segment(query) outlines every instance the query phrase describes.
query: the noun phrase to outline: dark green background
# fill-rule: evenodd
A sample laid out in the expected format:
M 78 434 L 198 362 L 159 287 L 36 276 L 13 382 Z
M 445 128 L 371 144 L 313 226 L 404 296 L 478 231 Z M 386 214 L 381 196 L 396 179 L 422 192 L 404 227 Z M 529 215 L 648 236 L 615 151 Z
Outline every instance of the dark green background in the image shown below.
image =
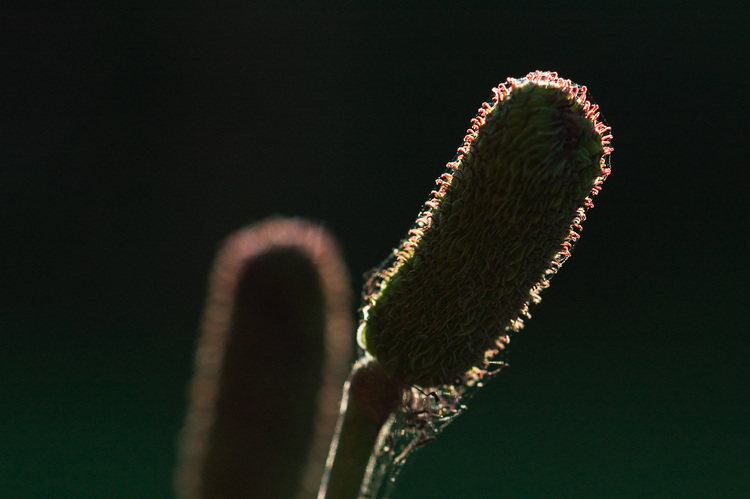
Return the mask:
M 237 7 L 108 11 L 75 10 L 2 12 L 0 19 L 0 498 L 169 498 L 176 432 L 180 429 L 206 278 L 217 243 L 232 230 L 276 212 L 321 220 L 339 237 L 358 290 L 363 272 L 383 259 L 408 229 L 446 162 L 451 160 L 478 106 L 504 78 L 547 68 L 588 87 L 614 132 L 613 172 L 586 223 L 582 239 L 523 332 L 514 337 L 509 368 L 471 401 L 470 410 L 410 462 L 395 498 L 576 497 L 741 497 L 750 489 L 747 289 L 747 215 L 748 17 L 744 11 L 684 10 L 610 11 L 577 10 L 566 4 L 553 9 L 352 11 L 295 9 L 270 12 Z

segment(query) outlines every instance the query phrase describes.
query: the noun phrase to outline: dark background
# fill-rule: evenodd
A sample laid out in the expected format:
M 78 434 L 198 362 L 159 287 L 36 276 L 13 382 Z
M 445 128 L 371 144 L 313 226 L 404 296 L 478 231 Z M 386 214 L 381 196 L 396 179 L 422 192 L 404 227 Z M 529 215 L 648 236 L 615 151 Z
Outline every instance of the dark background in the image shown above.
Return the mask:
M 339 237 L 358 290 L 362 273 L 383 259 L 406 232 L 446 162 L 451 160 L 477 108 L 503 79 L 543 68 L 587 86 L 614 132 L 612 174 L 589 214 L 581 242 L 512 346 L 509 369 L 485 388 L 437 442 L 422 449 L 407 467 L 395 497 L 740 497 L 750 489 L 747 288 L 747 149 L 749 16 L 743 11 L 691 10 L 595 11 L 562 5 L 549 10 L 302 10 L 258 11 L 240 7 L 168 9 L 5 11 L 0 20 L 0 497 L 130 498 L 169 497 L 176 434 L 181 425 L 207 274 L 218 242 L 231 231 L 276 212 L 321 220 Z

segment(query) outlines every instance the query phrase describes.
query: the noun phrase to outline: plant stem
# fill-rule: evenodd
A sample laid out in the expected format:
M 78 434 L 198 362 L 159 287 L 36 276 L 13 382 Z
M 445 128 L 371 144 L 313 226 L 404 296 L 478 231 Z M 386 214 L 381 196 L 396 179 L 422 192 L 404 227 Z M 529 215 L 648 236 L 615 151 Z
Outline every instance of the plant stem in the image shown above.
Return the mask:
M 388 377 L 380 364 L 370 357 L 365 357 L 356 363 L 344 388 L 340 414 L 335 436 L 328 459 L 326 470 L 317 499 L 355 499 L 360 496 L 362 484 L 370 458 L 382 427 L 392 413 L 402 402 L 402 386 Z

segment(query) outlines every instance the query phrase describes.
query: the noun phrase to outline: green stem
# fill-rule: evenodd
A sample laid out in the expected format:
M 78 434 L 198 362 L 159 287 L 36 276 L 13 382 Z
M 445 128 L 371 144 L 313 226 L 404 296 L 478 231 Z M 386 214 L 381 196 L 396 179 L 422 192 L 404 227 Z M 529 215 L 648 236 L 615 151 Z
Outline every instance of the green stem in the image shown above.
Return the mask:
M 326 470 L 318 497 L 320 499 L 355 499 L 360 496 L 362 482 L 366 472 L 369 460 L 381 430 L 391 414 L 402 402 L 402 386 L 387 376 L 381 365 L 371 358 L 367 357 L 362 359 L 355 364 L 344 388 L 340 415 Z

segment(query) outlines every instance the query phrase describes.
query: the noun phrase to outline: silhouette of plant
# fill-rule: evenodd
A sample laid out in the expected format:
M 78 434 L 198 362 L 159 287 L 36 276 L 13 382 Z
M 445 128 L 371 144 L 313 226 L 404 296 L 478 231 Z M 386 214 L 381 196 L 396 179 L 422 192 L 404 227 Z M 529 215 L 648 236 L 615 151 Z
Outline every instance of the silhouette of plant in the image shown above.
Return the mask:
M 481 386 L 505 366 L 502 354 L 557 270 L 568 259 L 592 200 L 609 174 L 610 128 L 600 119 L 598 108 L 588 99 L 586 89 L 551 72 L 537 71 L 495 87 L 492 101 L 482 104 L 454 160 L 442 174 L 412 229 L 384 265 L 368 277 L 357 336 L 359 355 L 344 385 L 339 418 L 333 431 L 339 390 L 349 363 L 347 342 L 352 330 L 347 314 L 346 274 L 333 240 L 322 228 L 294 219 L 272 219 L 237 234 L 227 243 L 214 268 L 191 392 L 191 406 L 181 440 L 181 464 L 175 477 L 182 498 L 282 497 L 315 497 L 319 479 L 318 499 L 387 498 L 406 459 L 414 450 L 435 440 Z M 328 448 L 325 472 L 321 461 Z

